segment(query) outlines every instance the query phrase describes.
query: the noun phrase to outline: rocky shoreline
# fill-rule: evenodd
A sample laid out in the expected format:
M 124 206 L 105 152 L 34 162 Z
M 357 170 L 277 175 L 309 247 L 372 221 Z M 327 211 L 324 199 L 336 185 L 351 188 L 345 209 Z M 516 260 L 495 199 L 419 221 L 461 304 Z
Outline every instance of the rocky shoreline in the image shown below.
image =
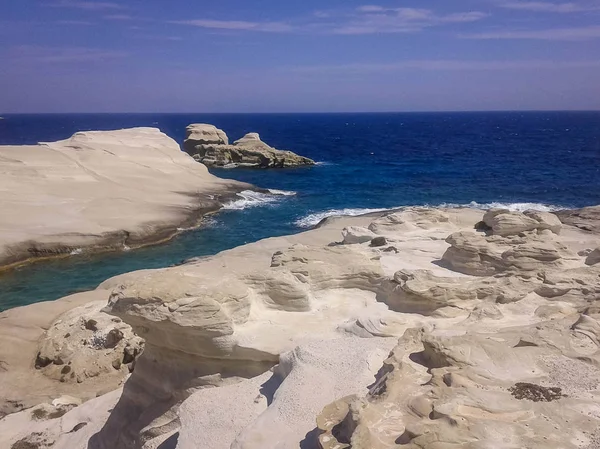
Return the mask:
M 38 304 L 0 314 L 2 397 L 11 397 L 4 409 L 21 402 L 23 410 L 0 419 L 0 447 L 75 448 L 244 448 L 332 448 L 457 447 L 599 448 L 600 435 L 600 264 L 596 257 L 600 243 L 596 207 L 554 214 L 531 211 L 409 208 L 350 218 L 329 218 L 316 229 L 301 234 L 264 240 L 175 267 L 129 273 L 105 281 L 97 290 L 74 297 L 52 316 L 48 316 L 17 353 L 23 327 L 46 306 Z M 35 397 L 24 386 L 42 378 L 46 396 Z M 135 366 L 123 365 L 124 357 L 143 345 L 143 353 L 133 355 Z M 42 357 L 47 366 L 33 366 Z
M 0 270 L 50 258 L 63 257 L 82 252 L 91 253 L 126 250 L 168 241 L 185 229 L 199 226 L 204 216 L 217 211 L 226 203 L 234 199 L 237 193 L 250 189 L 261 191 L 253 186 L 235 181 L 223 180 L 209 174 L 207 170 L 182 151 L 177 143 L 155 128 L 135 128 L 120 131 L 81 132 L 64 141 L 40 144 L 36 146 L 0 146 L 0 170 L 3 174 L 0 183 L 0 203 L 12 213 L 0 216 Z

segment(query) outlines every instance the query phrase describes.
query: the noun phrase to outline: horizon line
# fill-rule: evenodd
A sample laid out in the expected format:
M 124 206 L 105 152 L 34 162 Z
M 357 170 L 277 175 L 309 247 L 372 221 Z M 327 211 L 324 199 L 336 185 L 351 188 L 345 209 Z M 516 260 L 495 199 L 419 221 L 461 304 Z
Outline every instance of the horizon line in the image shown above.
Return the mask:
M 234 112 L 230 111 L 224 112 L 162 112 L 158 111 L 148 112 L 63 112 L 0 112 L 0 118 L 12 115 L 72 115 L 76 114 L 83 115 L 151 115 L 155 114 L 166 115 L 188 115 L 195 114 L 202 115 L 204 114 L 217 115 L 298 115 L 359 114 L 426 114 L 449 113 L 529 113 L 552 112 L 600 112 L 600 109 L 505 109 L 473 110 L 435 110 L 411 111 L 407 110 L 373 111 L 302 111 L 304 112 L 292 111 L 258 112 Z

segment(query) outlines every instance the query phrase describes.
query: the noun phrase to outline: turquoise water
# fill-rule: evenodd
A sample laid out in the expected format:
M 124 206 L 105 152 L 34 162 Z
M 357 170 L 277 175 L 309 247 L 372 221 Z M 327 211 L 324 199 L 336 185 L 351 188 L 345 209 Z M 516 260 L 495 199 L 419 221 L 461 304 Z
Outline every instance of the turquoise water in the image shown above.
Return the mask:
M 167 244 L 133 251 L 91 257 L 83 255 L 27 266 L 0 275 L 0 309 L 55 299 L 70 293 L 93 288 L 108 277 L 137 269 L 166 267 L 191 257 L 211 254 L 262 238 L 299 232 L 315 224 L 323 217 L 338 212 L 357 213 L 406 205 L 434 205 L 449 204 L 479 206 L 509 204 L 519 208 L 531 206 L 553 208 L 600 204 L 600 112 L 549 112 L 542 113 L 340 114 L 152 114 L 8 115 L 0 123 L 0 144 L 26 144 L 67 138 L 76 131 L 114 129 L 135 126 L 156 126 L 181 143 L 187 124 L 197 122 L 212 123 L 225 130 L 232 141 L 251 131 L 259 132 L 264 140 L 280 149 L 289 149 L 322 162 L 315 167 L 266 171 L 242 169 L 213 171 L 217 176 L 249 182 L 259 186 L 295 194 L 245 197 L 213 217 L 200 229 L 184 233 Z

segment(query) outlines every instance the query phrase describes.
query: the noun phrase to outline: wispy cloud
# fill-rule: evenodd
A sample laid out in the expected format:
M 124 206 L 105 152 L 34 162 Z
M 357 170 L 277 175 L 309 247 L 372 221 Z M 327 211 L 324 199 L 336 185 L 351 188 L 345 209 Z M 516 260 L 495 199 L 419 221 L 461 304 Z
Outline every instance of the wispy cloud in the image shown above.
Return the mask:
M 600 4 L 588 4 L 568 2 L 560 3 L 537 1 L 512 1 L 510 2 L 500 3 L 499 6 L 503 8 L 518 10 L 537 12 L 560 13 L 571 13 L 600 10 Z
M 328 18 L 332 15 L 329 12 L 320 10 L 318 10 L 313 12 L 313 16 L 317 18 L 323 19 L 324 18 Z
M 217 20 L 205 19 L 173 21 L 172 23 L 188 25 L 210 29 L 282 33 L 290 32 L 330 34 L 358 34 L 418 32 L 428 27 L 439 26 L 446 24 L 456 24 L 480 21 L 490 14 L 478 11 L 470 11 L 445 14 L 438 14 L 431 9 L 405 7 L 397 8 L 390 8 L 374 5 L 364 5 L 355 9 L 314 11 L 311 16 L 301 19 L 278 21 Z
M 198 20 L 190 20 L 171 22 L 180 24 L 212 29 L 248 31 L 265 32 L 286 32 L 294 30 L 292 26 L 283 22 L 256 22 L 248 21 L 226 20 L 212 20 L 200 19 Z
M 530 40 L 574 41 L 590 40 L 600 38 L 600 26 L 586 26 L 588 27 L 570 28 L 559 28 L 535 30 L 520 30 L 491 32 L 468 34 L 461 35 L 460 37 L 468 39 L 491 40 L 497 39 Z
M 123 14 L 110 14 L 112 15 L 108 15 L 104 16 L 104 19 L 118 21 L 129 21 L 134 20 L 134 17 L 129 15 Z
M 7 59 L 15 61 L 41 63 L 102 62 L 123 58 L 127 56 L 126 52 L 112 50 L 82 47 L 47 47 L 26 45 L 14 47 L 8 52 Z
M 437 14 L 433 10 L 420 8 L 387 8 L 376 5 L 365 5 L 356 9 L 356 13 L 351 16 L 330 31 L 335 34 L 360 34 L 417 32 L 429 27 L 438 26 L 445 24 L 475 22 L 487 18 L 488 14 L 477 11 L 460 12 L 448 14 Z
M 333 65 L 290 67 L 286 67 L 281 70 L 300 73 L 347 73 L 384 72 L 411 70 L 442 71 L 487 71 L 510 70 L 553 69 L 573 69 L 591 67 L 600 67 L 600 60 L 566 61 L 533 60 L 485 61 L 462 60 L 408 60 L 390 63 L 364 63 Z
M 71 8 L 94 11 L 111 10 L 117 10 L 126 9 L 126 7 L 121 4 L 112 2 L 102 2 L 86 1 L 66 0 L 63 0 L 45 4 L 52 7 Z
M 62 25 L 66 25 L 85 26 L 92 26 L 93 24 L 94 23 L 88 21 L 72 20 L 61 20 L 56 22 L 57 24 Z
M 134 38 L 154 41 L 159 41 L 174 42 L 183 41 L 183 38 L 180 36 L 163 36 L 152 34 L 141 34 L 133 36 L 136 37 Z

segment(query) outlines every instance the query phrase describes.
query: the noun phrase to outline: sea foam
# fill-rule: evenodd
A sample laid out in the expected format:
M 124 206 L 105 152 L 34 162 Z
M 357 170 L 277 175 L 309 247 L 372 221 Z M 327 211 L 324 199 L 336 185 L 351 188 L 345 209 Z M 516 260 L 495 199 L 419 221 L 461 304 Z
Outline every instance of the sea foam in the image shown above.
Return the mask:
M 296 195 L 296 192 L 292 191 L 288 191 L 275 189 L 267 189 L 270 193 L 274 195 L 287 196 L 292 196 Z
M 466 204 L 450 203 L 443 203 L 436 205 L 429 205 L 401 206 L 389 208 L 370 209 L 368 208 L 356 208 L 334 209 L 313 213 L 307 215 L 294 221 L 294 223 L 297 227 L 304 228 L 314 227 L 324 219 L 333 216 L 358 216 L 370 213 L 390 211 L 408 207 L 456 208 L 468 208 L 486 210 L 494 208 L 500 208 L 522 212 L 526 210 L 533 210 L 547 212 L 551 212 L 568 208 L 564 206 L 552 205 L 528 202 L 508 203 L 494 202 L 486 203 L 478 203 L 474 201 Z
M 334 209 L 310 214 L 297 220 L 294 222 L 296 226 L 304 228 L 312 227 L 316 225 L 326 218 L 334 216 L 357 216 L 375 212 L 383 212 L 393 209 L 382 208 L 378 209 L 358 208 L 348 208 L 344 209 Z
M 545 212 L 551 212 L 568 208 L 565 206 L 553 205 L 529 202 L 505 203 L 500 202 L 478 203 L 473 201 L 467 204 L 443 203 L 435 207 L 455 208 L 464 207 L 486 210 L 496 208 L 509 209 L 507 210 L 522 212 L 528 210 L 533 210 Z
M 230 202 L 223 205 L 223 210 L 242 210 L 250 208 L 271 205 L 280 201 L 281 197 L 296 195 L 296 192 L 272 189 L 268 189 L 269 193 L 264 193 L 246 190 L 236 194 L 239 199 Z

